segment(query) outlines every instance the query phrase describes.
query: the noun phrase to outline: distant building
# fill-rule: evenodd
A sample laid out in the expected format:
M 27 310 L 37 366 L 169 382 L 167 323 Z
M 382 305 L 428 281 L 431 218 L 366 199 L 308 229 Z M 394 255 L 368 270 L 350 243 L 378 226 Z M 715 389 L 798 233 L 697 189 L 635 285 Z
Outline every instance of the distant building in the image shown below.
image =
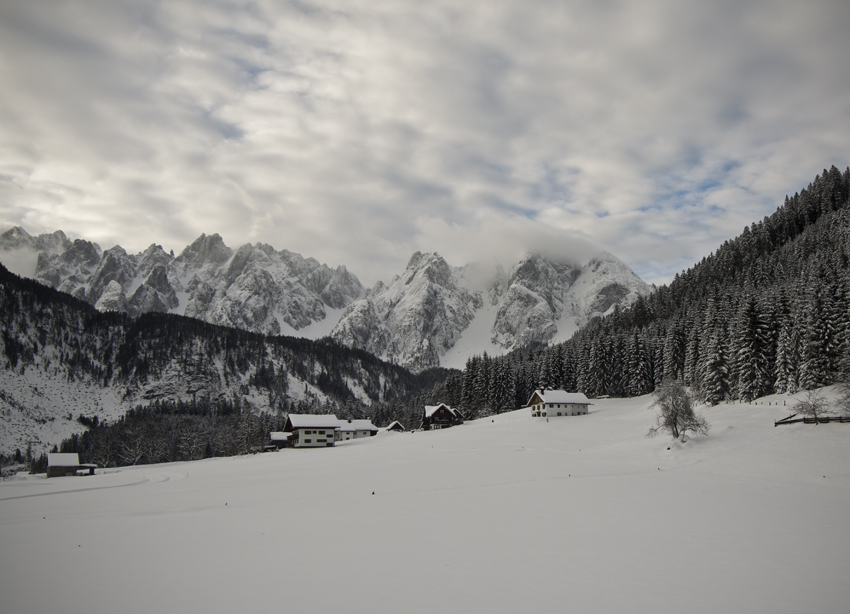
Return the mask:
M 274 446 L 278 449 L 285 447 L 291 447 L 292 442 L 290 441 L 290 437 L 294 434 L 289 432 L 270 432 L 269 435 L 271 441 Z
M 336 440 L 336 430 L 340 428 L 340 421 L 333 415 L 289 414 L 286 421 L 283 432 L 290 435 L 286 438 L 286 444 L 296 448 L 305 447 L 333 447 Z
M 464 419 L 462 413 L 458 410 L 452 408 L 445 404 L 440 404 L 435 406 L 425 406 L 421 428 L 424 430 L 436 430 L 462 424 Z
M 48 453 L 48 464 L 46 477 L 74 476 L 79 474 L 86 475 L 94 475 L 96 465 L 92 464 L 80 464 L 78 454 L 76 453 Z
M 283 432 L 271 432 L 269 436 L 272 443 L 279 449 L 285 447 L 332 447 L 335 442 L 377 435 L 379 429 L 367 419 L 358 419 L 338 420 L 335 415 L 289 414 Z
M 370 420 L 366 419 L 350 419 L 339 421 L 339 428 L 335 434 L 336 441 L 344 441 L 359 438 L 368 437 L 376 435 L 379 429 L 372 424 Z
M 387 431 L 398 432 L 404 432 L 405 430 L 404 426 L 398 421 L 394 421 L 388 426 L 386 428 Z
M 533 417 L 571 416 L 588 414 L 590 402 L 583 393 L 569 393 L 562 390 L 535 390 L 527 404 Z

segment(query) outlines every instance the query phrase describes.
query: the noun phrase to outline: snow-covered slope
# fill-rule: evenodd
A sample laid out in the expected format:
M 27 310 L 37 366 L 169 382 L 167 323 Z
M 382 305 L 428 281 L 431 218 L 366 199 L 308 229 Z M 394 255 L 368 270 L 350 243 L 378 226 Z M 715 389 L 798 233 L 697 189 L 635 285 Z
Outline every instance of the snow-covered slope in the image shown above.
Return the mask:
M 423 254 L 417 251 L 411 258 L 403 275 L 395 278 L 386 286 L 382 284 L 373 289 L 368 297 L 351 305 L 343 314 L 331 335 L 339 342 L 349 346 L 367 350 L 375 355 L 417 371 L 439 365 L 441 356 L 453 347 L 473 319 L 475 312 L 483 304 L 480 295 L 464 287 L 461 271 L 450 266 L 437 254 Z
M 468 356 L 486 351 L 495 355 L 530 344 L 564 340 L 592 319 L 610 312 L 616 306 L 625 307 L 652 289 L 612 254 L 601 253 L 585 264 L 551 261 L 538 254 L 526 254 L 507 274 L 499 267 L 487 271 L 480 265 L 452 268 L 438 253 L 424 254 L 417 252 L 411 259 L 404 274 L 395 278 L 387 285 L 380 284 L 346 310 L 331 335 L 341 343 L 363 349 L 416 371 L 439 365 L 461 369 Z
M 265 244 L 246 244 L 235 250 L 226 246 L 219 235 L 202 235 L 179 255 L 168 254 L 159 245 L 152 245 L 140 254 L 130 255 L 118 245 L 104 252 L 98 245 L 83 240 L 69 241 L 62 232 L 32 237 L 23 228 L 13 228 L 0 236 L 0 260 L 12 264 L 8 268 L 19 275 L 36 278 L 49 286 L 71 294 L 105 311 L 122 311 L 134 316 L 149 312 L 173 312 L 213 323 L 272 335 L 293 333 L 326 319 L 328 310 L 340 310 L 365 293 L 357 278 L 342 266 L 332 269 L 313 259 L 285 250 L 279 252 Z M 37 254 L 35 269 L 28 269 L 33 260 L 32 254 Z
M 850 455 L 845 424 L 772 426 L 788 412 L 781 397 L 703 409 L 713 427 L 709 435 L 681 444 L 643 436 L 654 419 L 646 398 L 596 401 L 589 415 L 545 421 L 517 411 L 442 431 L 379 435 L 318 450 L 287 450 L 261 455 L 105 471 L 92 477 L 46 479 L 29 477 L 0 483 L 0 550 L 4 553 L 0 583 L 4 611 L 106 613 L 276 611 L 339 613 L 520 612 L 524 611 L 659 614 L 735 612 L 781 614 L 845 612 L 850 599 L 850 586 L 845 580 L 850 554 L 846 517 L 850 504 Z
M 489 269 L 479 264 L 452 267 L 438 253 L 414 253 L 402 274 L 367 291 L 343 265 L 333 269 L 311 258 L 263 244 L 246 244 L 234 250 L 226 246 L 219 235 L 203 235 L 176 257 L 154 244 L 140 254 L 131 255 L 118 245 L 106 251 L 86 240 L 69 241 L 62 232 L 32 237 L 19 227 L 0 235 L 0 259 L 18 274 L 36 278 L 47 285 L 69 293 L 105 311 L 117 311 L 137 315 L 148 312 L 177 313 L 209 322 L 272 335 L 285 334 L 316 338 L 329 334 L 342 343 L 367 351 L 418 372 L 438 365 L 460 367 L 471 354 L 500 353 L 532 343 L 565 340 L 591 319 L 610 311 L 616 305 L 627 306 L 639 295 L 649 293 L 650 288 L 616 257 L 603 252 L 588 262 L 557 262 L 529 252 L 506 273 L 501 267 Z

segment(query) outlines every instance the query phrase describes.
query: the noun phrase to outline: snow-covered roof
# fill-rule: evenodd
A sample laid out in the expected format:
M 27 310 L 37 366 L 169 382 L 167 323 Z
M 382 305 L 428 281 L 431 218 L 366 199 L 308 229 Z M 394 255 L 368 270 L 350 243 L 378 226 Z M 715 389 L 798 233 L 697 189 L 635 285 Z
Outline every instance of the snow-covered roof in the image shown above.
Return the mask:
M 368 430 L 377 432 L 378 428 L 373 425 L 369 419 L 353 419 L 351 420 L 340 420 L 339 423 L 340 430 L 345 431 L 351 431 Z
M 289 439 L 292 435 L 292 433 L 286 432 L 270 432 L 269 434 L 271 441 L 285 441 Z
M 450 412 L 454 415 L 458 415 L 457 414 L 456 410 L 447 405 L 443 404 L 441 404 L 434 406 L 425 406 L 425 417 L 431 417 L 435 413 L 442 407 L 444 407 Z
M 48 466 L 54 467 L 61 466 L 80 466 L 79 458 L 77 453 L 56 453 L 48 452 Z
M 571 393 L 561 390 L 536 390 L 534 394 L 540 397 L 544 403 L 586 404 L 587 405 L 591 404 L 586 396 L 582 393 Z M 529 401 L 529 405 L 534 396 L 533 394 Z
M 403 425 L 398 421 L 396 420 L 386 427 L 386 430 L 394 430 L 398 428 L 402 429 L 400 430 L 405 430 Z
M 291 428 L 339 428 L 340 422 L 335 415 L 330 415 L 324 414 L 320 415 L 302 414 L 288 414 L 287 425 L 291 425 Z

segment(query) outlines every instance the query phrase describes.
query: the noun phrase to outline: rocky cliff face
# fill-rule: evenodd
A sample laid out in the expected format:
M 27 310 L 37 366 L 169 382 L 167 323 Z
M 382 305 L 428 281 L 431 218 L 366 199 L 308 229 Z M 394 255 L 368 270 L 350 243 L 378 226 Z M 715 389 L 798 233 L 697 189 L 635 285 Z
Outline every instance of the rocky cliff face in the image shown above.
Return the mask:
M 273 335 L 301 335 L 307 327 L 327 320 L 329 310 L 344 310 L 339 320 L 322 328 L 338 341 L 417 371 L 436 366 L 462 338 L 470 352 L 505 351 L 531 343 L 561 340 L 591 320 L 650 292 L 650 288 L 616 257 L 603 252 L 588 263 L 557 262 L 537 254 L 527 254 L 507 272 L 498 267 L 488 271 L 478 264 L 452 268 L 438 253 L 414 253 L 402 274 L 367 291 L 344 266 L 333 269 L 311 258 L 263 244 L 246 244 L 234 250 L 226 246 L 219 235 L 202 235 L 176 257 L 154 244 L 138 255 L 129 255 L 119 245 L 105 251 L 87 240 L 69 241 L 61 231 L 35 237 L 16 227 L 0 236 L 0 262 L 24 255 L 18 262 L 33 262 L 33 270 L 16 271 L 88 302 L 103 311 L 120 311 L 135 316 L 148 312 L 173 312 L 213 323 Z
M 441 356 L 455 344 L 474 317 L 476 310 L 482 306 L 481 296 L 464 287 L 461 271 L 450 266 L 437 254 L 423 254 L 417 251 L 411 258 L 403 275 L 395 277 L 388 285 L 379 284 L 367 297 L 350 305 L 331 334 L 334 339 L 348 346 L 364 349 L 378 356 L 416 371 L 439 365 Z
M 535 342 L 545 343 L 554 340 L 562 327 L 572 331 L 609 312 L 616 305 L 624 307 L 651 289 L 623 263 L 610 254 L 602 253 L 586 264 L 554 262 L 536 254 L 527 254 L 506 275 L 500 267 L 483 273 L 479 264 L 455 269 L 437 254 L 422 254 L 417 252 L 411 259 L 404 274 L 386 285 L 380 284 L 365 297 L 348 308 L 331 334 L 338 342 L 366 350 L 387 360 L 396 362 L 416 371 L 440 365 L 442 357 L 466 335 L 475 317 L 486 318 L 487 338 L 471 341 L 472 350 L 479 353 L 483 350 L 506 351 Z
M 332 269 L 316 261 L 285 250 L 280 252 L 265 244 L 244 245 L 236 250 L 227 247 L 219 235 L 202 235 L 176 257 L 154 244 L 138 255 L 129 255 L 120 245 L 104 251 L 97 245 L 83 240 L 69 241 L 62 232 L 33 237 L 20 228 L 14 228 L 0 236 L 0 260 L 6 254 L 28 252 L 38 254 L 35 271 L 18 271 L 37 279 L 46 285 L 71 294 L 105 311 L 122 311 L 134 316 L 149 312 L 172 312 L 218 324 L 274 335 L 292 333 L 326 317 L 326 308 L 340 309 L 366 294 L 359 280 L 343 267 Z

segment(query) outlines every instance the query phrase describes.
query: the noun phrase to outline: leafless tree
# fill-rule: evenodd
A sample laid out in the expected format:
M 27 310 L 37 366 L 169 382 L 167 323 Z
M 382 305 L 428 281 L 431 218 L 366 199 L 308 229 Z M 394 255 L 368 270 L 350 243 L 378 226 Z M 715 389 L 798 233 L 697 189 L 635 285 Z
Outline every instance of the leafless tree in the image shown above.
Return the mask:
M 797 401 L 793 408 L 794 411 L 801 415 L 814 418 L 816 422 L 825 414 L 829 413 L 830 409 L 828 402 L 820 390 L 811 390 L 806 393 L 804 398 Z
M 680 438 L 684 441 L 686 433 L 690 432 L 706 435 L 710 429 L 710 425 L 704 417 L 695 413 L 693 408 L 694 400 L 692 396 L 682 384 L 675 380 L 667 380 L 655 391 L 655 400 L 649 408 L 659 408 L 655 426 L 649 429 L 647 436 L 652 438 L 660 431 L 667 431 L 675 440 Z

